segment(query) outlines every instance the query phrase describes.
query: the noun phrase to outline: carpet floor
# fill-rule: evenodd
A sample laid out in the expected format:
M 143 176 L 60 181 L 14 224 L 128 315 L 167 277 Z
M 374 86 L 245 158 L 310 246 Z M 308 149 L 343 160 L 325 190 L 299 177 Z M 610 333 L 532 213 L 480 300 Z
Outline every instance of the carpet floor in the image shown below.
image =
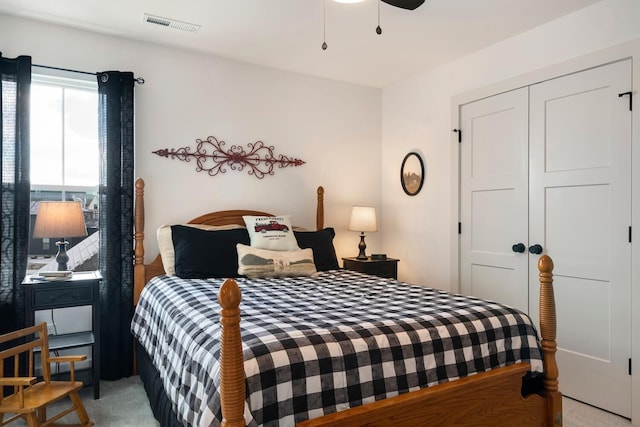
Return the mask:
M 90 386 L 84 389 L 80 393 L 90 418 L 97 427 L 158 427 L 159 423 L 153 417 L 145 391 L 139 377 L 134 376 L 116 381 L 101 381 L 101 399 L 93 400 L 93 390 Z M 565 397 L 563 403 L 564 427 L 631 427 L 630 421 L 626 419 L 573 400 Z M 49 414 L 55 414 L 68 405 L 65 400 L 63 407 L 61 403 L 50 406 Z M 61 422 L 78 423 L 74 413 L 62 418 Z M 20 426 L 27 426 L 24 422 L 18 421 L 11 425 Z
M 115 381 L 100 381 L 100 399 L 93 399 L 93 387 L 86 387 L 79 393 L 90 419 L 94 422 L 96 427 L 160 427 L 158 423 L 153 416 L 145 390 L 138 376 L 134 376 Z M 48 407 L 48 416 L 55 414 L 69 407 L 69 399 L 64 400 Z M 60 423 L 77 423 L 78 419 L 75 412 L 59 420 Z M 27 426 L 26 422 L 19 420 L 10 426 Z

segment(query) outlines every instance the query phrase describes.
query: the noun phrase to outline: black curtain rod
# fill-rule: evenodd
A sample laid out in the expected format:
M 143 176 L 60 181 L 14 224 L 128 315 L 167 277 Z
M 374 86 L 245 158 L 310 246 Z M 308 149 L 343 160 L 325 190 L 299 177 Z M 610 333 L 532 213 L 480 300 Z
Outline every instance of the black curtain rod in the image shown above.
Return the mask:
M 83 71 L 69 69 L 56 67 L 50 66 L 41 65 L 33 64 L 34 67 L 38 67 L 43 68 L 57 70 L 62 71 L 71 72 L 89 75 L 97 75 L 97 73 L 95 73 Z
M 89 72 L 69 69 L 57 67 L 34 64 L 31 66 L 37 67 L 55 70 L 62 71 L 77 73 L 96 76 L 98 74 L 94 72 Z M 144 78 L 140 77 L 134 77 L 134 81 L 139 84 L 144 84 L 145 82 Z

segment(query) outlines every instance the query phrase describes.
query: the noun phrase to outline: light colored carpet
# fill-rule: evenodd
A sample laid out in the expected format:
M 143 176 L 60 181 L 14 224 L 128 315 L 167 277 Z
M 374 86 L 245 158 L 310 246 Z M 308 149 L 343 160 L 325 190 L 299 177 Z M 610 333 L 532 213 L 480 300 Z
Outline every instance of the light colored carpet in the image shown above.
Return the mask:
M 631 427 L 631 422 L 627 419 L 579 402 L 569 398 L 563 397 L 563 409 L 564 427 Z
M 133 376 L 116 381 L 101 381 L 100 400 L 93 399 L 93 387 L 85 387 L 80 394 L 90 419 L 94 422 L 97 427 L 156 427 L 160 425 L 153 416 L 145 390 L 138 376 Z M 61 402 L 51 405 L 48 410 L 49 416 L 60 412 L 69 406 L 68 398 Z M 78 423 L 75 412 L 61 419 L 60 423 Z M 10 426 L 27 426 L 24 422 L 18 421 Z
M 93 390 L 90 386 L 81 391 L 81 396 L 90 418 L 97 427 L 158 427 L 159 423 L 153 417 L 145 391 L 139 377 L 134 376 L 116 381 L 101 381 L 101 397 L 98 401 L 93 399 Z M 609 413 L 568 398 L 563 398 L 564 427 L 631 427 L 630 421 L 624 418 Z M 76 414 L 71 414 L 60 421 L 70 423 L 77 422 Z M 53 405 L 49 411 L 49 414 L 57 413 L 59 406 Z M 23 426 L 27 424 L 20 421 L 11 425 Z

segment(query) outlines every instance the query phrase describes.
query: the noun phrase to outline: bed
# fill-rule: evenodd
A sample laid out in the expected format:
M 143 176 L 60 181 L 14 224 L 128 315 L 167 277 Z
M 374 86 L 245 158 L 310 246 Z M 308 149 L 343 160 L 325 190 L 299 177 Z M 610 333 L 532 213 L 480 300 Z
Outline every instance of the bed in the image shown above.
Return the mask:
M 137 366 L 155 414 L 163 426 L 196 425 L 252 426 L 257 425 L 339 426 L 428 425 L 562 425 L 561 395 L 558 389 L 551 259 L 544 255 L 539 261 L 541 291 L 540 344 L 528 316 L 498 304 L 333 268 L 319 268 L 317 273 L 300 277 L 209 279 L 166 275 L 161 256 L 144 265 L 144 181 L 136 181 L 134 296 L 136 310 L 131 330 L 136 340 Z M 209 213 L 188 222 L 220 227 L 244 225 L 243 216 L 271 217 L 267 212 L 238 210 Z M 318 188 L 316 231 L 324 230 L 324 189 Z

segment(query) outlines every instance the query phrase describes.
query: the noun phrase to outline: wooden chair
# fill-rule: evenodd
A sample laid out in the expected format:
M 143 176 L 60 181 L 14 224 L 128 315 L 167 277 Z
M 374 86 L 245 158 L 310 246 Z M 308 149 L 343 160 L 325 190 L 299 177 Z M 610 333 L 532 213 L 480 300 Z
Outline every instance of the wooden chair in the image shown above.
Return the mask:
M 42 426 L 55 426 L 54 422 L 75 410 L 81 423 L 75 425 L 88 427 L 94 424 L 90 421 L 83 404 L 77 392 L 83 387 L 82 381 L 75 381 L 75 363 L 86 359 L 86 356 L 71 356 L 49 357 L 47 326 L 44 322 L 38 325 L 30 327 L 6 334 L 0 336 L 0 348 L 6 348 L 2 345 L 23 338 L 25 342 L 21 341 L 9 345 L 15 345 L 0 352 L 0 427 L 22 418 L 26 419 L 29 427 Z M 51 381 L 50 363 L 70 363 L 70 381 Z M 47 405 L 69 396 L 72 406 L 47 420 L 46 411 Z M 43 380 L 39 381 L 34 375 L 34 352 L 40 350 Z M 5 359 L 13 359 L 14 377 L 4 377 Z M 28 364 L 27 377 L 19 376 L 21 362 Z M 11 387 L 13 392 L 4 398 L 3 395 L 6 387 Z M 4 414 L 13 414 L 5 421 Z

